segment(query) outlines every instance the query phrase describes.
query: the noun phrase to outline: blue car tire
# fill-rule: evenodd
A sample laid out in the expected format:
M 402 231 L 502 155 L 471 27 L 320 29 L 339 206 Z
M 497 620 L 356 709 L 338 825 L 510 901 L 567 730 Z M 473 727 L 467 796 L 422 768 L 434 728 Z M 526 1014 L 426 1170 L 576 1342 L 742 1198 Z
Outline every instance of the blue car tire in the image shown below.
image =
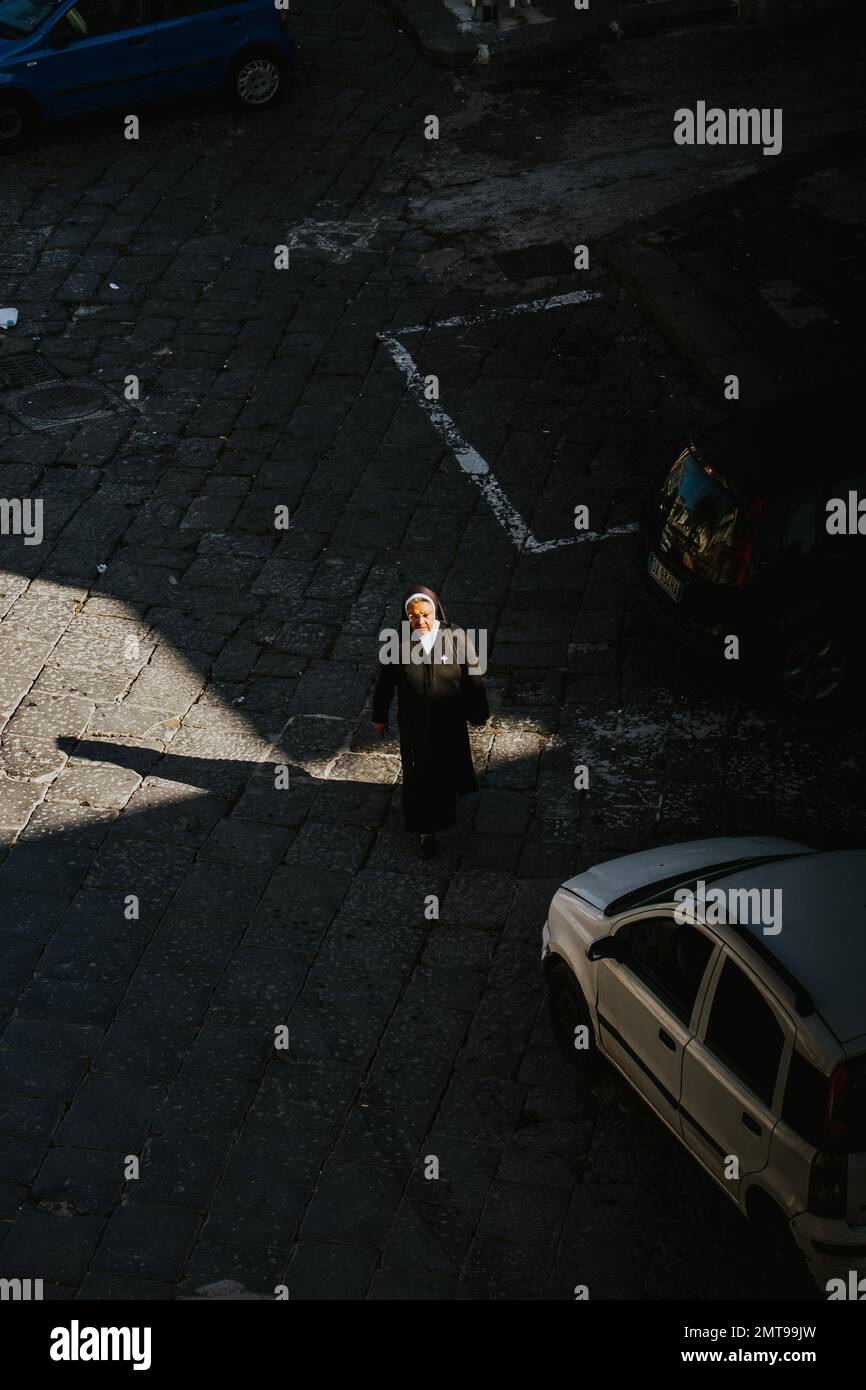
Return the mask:
M 239 56 L 231 66 L 227 79 L 227 91 L 235 107 L 244 110 L 261 110 L 271 106 L 281 97 L 285 89 L 288 70 L 288 65 L 281 55 L 273 50 L 263 48 L 248 50 Z
M 16 92 L 0 95 L 0 154 L 15 152 L 24 147 L 32 137 L 40 122 L 40 114 L 35 102 L 24 94 Z

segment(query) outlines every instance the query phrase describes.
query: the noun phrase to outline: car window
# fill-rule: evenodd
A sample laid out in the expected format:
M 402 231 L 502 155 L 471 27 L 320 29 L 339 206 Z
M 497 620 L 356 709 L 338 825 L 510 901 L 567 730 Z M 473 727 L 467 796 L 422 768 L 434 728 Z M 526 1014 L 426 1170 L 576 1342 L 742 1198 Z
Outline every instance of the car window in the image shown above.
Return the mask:
M 0 31 L 4 37 L 12 37 L 28 35 L 34 32 L 51 14 L 56 7 L 57 0 L 0 0 Z
M 729 957 L 725 963 L 714 994 L 705 1040 L 707 1047 L 765 1104 L 771 1104 L 784 1042 L 783 1030 L 773 1011 L 762 995 L 738 966 Z
M 626 949 L 622 963 L 630 969 L 685 1023 L 689 1022 L 697 993 L 707 965 L 714 948 L 711 939 L 691 924 L 679 924 L 672 918 L 660 917 L 642 920 L 624 927 Z
M 142 25 L 146 19 L 145 0 L 77 0 L 76 4 L 52 30 L 52 37 L 61 43 L 69 43 L 88 38 L 98 37 Z
M 782 1106 L 781 1118 L 798 1134 L 816 1147 L 821 1145 L 827 1109 L 830 1079 L 815 1068 L 796 1047 L 792 1054 Z

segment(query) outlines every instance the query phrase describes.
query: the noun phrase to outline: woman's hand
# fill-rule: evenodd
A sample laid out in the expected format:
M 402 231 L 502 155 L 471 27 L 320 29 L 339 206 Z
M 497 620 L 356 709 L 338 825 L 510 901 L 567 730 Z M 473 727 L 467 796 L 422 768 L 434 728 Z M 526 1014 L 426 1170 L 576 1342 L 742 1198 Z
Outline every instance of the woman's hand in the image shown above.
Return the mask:
M 387 731 L 387 724 L 374 721 L 373 726 L 379 736 L 384 736 Z

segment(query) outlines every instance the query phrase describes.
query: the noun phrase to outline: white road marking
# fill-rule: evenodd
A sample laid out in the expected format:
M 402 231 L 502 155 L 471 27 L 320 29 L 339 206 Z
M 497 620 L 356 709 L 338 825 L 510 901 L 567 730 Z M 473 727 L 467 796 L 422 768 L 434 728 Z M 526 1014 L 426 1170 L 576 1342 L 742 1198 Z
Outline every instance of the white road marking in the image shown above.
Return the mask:
M 376 336 L 388 350 L 395 364 L 405 377 L 409 391 L 453 454 L 461 468 L 476 485 L 495 516 L 518 548 L 533 553 L 544 553 L 572 544 L 631 534 L 639 530 L 636 523 L 615 526 L 603 531 L 575 531 L 574 535 L 547 541 L 538 540 L 505 495 L 487 461 L 465 438 L 457 425 L 437 401 L 425 396 L 425 377 L 400 339 L 405 335 L 447 328 L 467 328 L 477 323 L 533 312 L 586 303 L 600 298 L 599 292 L 575 291 L 570 293 L 508 306 L 501 306 L 477 313 L 399 329 L 395 334 L 382 331 Z
M 514 305 L 496 306 L 484 311 L 437 321 L 404 327 L 399 330 L 400 337 L 412 333 L 420 333 L 437 329 L 458 327 L 462 328 L 469 327 L 477 323 L 493 321 L 521 314 L 586 303 L 601 298 L 600 291 L 574 291 L 565 294 L 528 301 Z
M 367 221 L 317 221 L 308 218 L 289 232 L 285 245 L 291 250 L 313 248 L 324 252 L 338 263 L 344 263 L 357 251 L 368 250 L 381 220 L 377 218 Z

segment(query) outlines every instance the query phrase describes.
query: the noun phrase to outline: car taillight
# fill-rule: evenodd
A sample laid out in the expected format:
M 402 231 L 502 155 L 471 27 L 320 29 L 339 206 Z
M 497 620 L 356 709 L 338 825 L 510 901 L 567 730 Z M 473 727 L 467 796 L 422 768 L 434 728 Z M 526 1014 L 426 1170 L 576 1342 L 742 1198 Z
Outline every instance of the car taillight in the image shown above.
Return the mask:
M 818 1153 L 813 1160 L 810 1172 L 808 1203 L 808 1211 L 817 1216 L 832 1218 L 844 1218 L 846 1214 L 847 1198 L 848 1155 Z
M 733 565 L 732 582 L 738 587 L 742 587 L 746 580 L 763 513 L 764 499 L 756 495 L 751 500 L 737 529 L 737 534 L 731 545 L 730 554 Z

